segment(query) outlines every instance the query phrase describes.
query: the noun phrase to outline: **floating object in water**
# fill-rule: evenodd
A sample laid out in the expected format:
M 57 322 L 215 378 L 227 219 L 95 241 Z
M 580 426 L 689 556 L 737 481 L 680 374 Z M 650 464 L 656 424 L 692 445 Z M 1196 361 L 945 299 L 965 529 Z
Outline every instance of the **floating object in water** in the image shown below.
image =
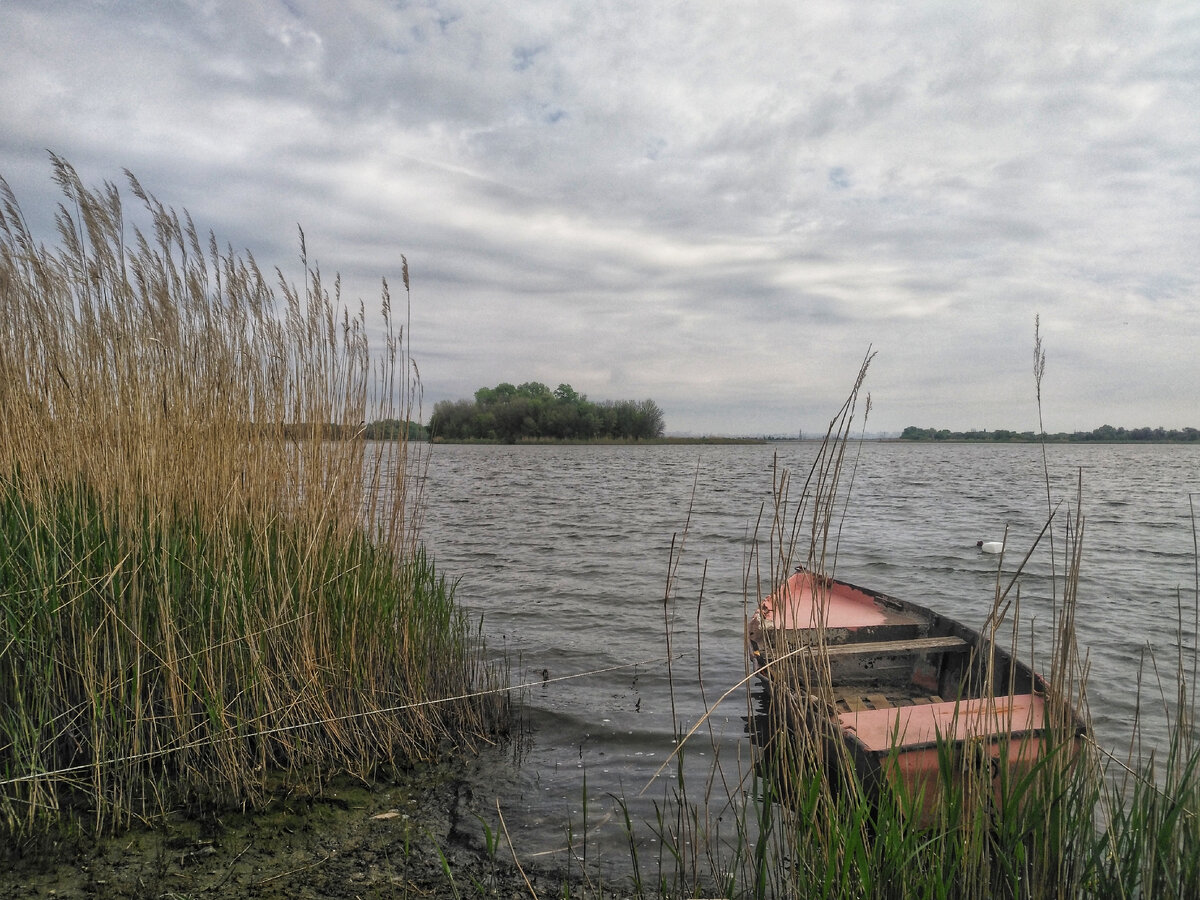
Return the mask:
M 983 541 L 981 540 L 977 542 L 977 546 L 983 553 L 994 554 L 998 554 L 1002 552 L 1005 544 L 1001 541 Z

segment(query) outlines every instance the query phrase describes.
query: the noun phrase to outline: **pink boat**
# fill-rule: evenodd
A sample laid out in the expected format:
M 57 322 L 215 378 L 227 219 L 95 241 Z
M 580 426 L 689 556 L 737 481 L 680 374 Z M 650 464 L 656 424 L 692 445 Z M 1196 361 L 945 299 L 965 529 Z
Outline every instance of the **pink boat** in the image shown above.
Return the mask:
M 943 783 L 940 759 L 948 759 L 960 778 L 986 764 L 991 774 L 994 796 L 1037 764 L 1047 747 L 1056 744 L 1044 680 L 1001 648 L 988 645 L 980 634 L 925 608 L 884 594 L 798 569 L 774 594 L 762 601 L 747 626 L 750 657 L 783 729 L 818 729 L 818 734 L 843 742 L 864 787 L 876 793 L 887 788 L 916 799 L 917 818 L 927 822 L 934 816 Z M 1068 708 L 1059 718 L 1057 734 L 1082 732 L 1079 717 Z

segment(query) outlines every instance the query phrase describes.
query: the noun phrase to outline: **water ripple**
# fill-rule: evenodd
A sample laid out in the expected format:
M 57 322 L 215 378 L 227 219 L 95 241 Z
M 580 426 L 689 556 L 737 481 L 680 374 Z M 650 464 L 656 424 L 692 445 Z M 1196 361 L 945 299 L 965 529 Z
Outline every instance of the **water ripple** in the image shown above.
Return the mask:
M 535 447 L 439 446 L 432 448 L 425 487 L 428 504 L 423 537 L 442 571 L 458 579 L 457 596 L 473 613 L 484 616 L 484 630 L 495 648 L 504 647 L 534 685 L 526 692 L 534 733 L 526 762 L 505 805 L 529 841 L 551 843 L 562 838 L 564 803 L 580 800 L 585 773 L 589 792 L 627 797 L 634 817 L 653 818 L 653 808 L 635 796 L 673 750 L 676 731 L 700 721 L 709 703 L 744 677 L 743 631 L 748 580 L 753 603 L 756 576 L 769 591 L 767 570 L 746 579 L 749 546 L 762 504 L 769 503 L 775 455 L 802 479 L 816 449 L 809 443 L 715 447 Z M 1194 620 L 1194 544 L 1187 493 L 1200 491 L 1200 447 L 1059 445 L 1049 448 L 1050 504 L 1039 447 L 1028 445 L 863 444 L 838 543 L 837 571 L 843 578 L 922 603 L 976 626 L 987 616 L 999 581 L 1004 586 L 1041 531 L 1049 506 L 1060 502 L 1059 529 L 1076 511 L 1079 472 L 1083 472 L 1084 553 L 1078 617 L 1080 642 L 1090 655 L 1090 700 L 1099 739 L 1114 749 L 1127 747 L 1137 704 L 1138 670 L 1145 666 L 1141 721 L 1147 746 L 1162 740 L 1166 721 L 1147 651 L 1167 673 L 1177 661 L 1179 602 L 1185 624 Z M 1050 574 L 1063 572 L 1061 529 L 1053 546 L 1045 539 L 1031 558 L 1021 585 L 1021 618 L 1033 634 L 1020 642 L 1045 660 L 1053 608 Z M 686 764 L 701 783 L 715 753 L 735 767 L 745 764 L 744 696 L 737 694 L 709 719 Z M 670 549 L 681 544 L 690 509 L 691 519 L 669 604 L 664 605 Z M 1008 536 L 1004 559 L 979 554 L 975 542 Z M 1194 660 L 1194 640 L 1187 638 L 1184 661 Z M 680 657 L 667 666 L 667 642 Z M 559 681 L 538 685 L 543 670 Z M 696 658 L 698 620 L 703 659 Z

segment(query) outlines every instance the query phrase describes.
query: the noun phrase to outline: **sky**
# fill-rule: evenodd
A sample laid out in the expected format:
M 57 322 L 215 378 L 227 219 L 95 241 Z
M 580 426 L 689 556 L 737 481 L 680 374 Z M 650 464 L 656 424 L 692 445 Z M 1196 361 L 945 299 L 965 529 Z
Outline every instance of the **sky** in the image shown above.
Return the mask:
M 825 430 L 870 351 L 868 433 L 895 433 L 906 427 L 1037 430 L 1039 419 L 1033 372 L 1036 317 L 1046 353 L 1041 415 L 1047 431 L 1090 430 L 1100 426 L 1200 428 L 1200 3 L 1189 2 L 782 2 L 567 0 L 390 2 L 291 0 L 97 0 L 93 2 L 0 0 L 0 172 L 47 241 L 56 202 L 48 150 L 67 158 L 88 184 L 123 181 L 127 168 L 164 204 L 187 210 L 202 230 L 301 281 L 297 227 L 304 228 L 310 258 L 342 276 L 346 298 L 378 310 L 381 279 L 400 285 L 402 253 L 411 268 L 411 345 L 424 385 L 423 410 L 502 382 L 568 383 L 592 400 L 655 399 L 673 434 L 810 434 Z

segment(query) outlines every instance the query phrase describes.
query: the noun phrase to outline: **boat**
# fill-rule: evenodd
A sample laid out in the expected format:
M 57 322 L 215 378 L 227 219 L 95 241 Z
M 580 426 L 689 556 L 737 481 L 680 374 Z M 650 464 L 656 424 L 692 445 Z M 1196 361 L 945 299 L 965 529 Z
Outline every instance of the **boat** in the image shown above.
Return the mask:
M 924 607 L 800 568 L 758 606 L 747 625 L 748 648 L 754 671 L 765 687 L 773 729 L 818 736 L 820 744 L 840 743 L 864 790 L 876 796 L 885 791 L 909 798 L 910 813 L 926 825 L 935 819 L 947 766 L 959 780 L 984 770 L 994 798 L 1036 766 L 1046 753 L 1064 743 L 1061 734 L 1082 735 L 1082 723 L 1073 708 L 1059 709 L 1042 677 L 976 631 Z

